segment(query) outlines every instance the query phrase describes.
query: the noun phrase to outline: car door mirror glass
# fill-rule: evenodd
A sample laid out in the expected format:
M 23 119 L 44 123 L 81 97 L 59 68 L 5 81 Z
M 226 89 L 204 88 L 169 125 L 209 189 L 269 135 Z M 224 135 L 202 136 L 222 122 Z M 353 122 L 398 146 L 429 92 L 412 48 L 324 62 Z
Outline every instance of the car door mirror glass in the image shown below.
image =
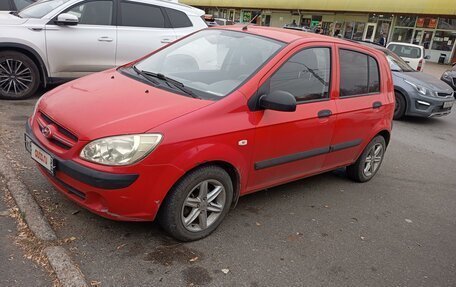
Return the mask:
M 69 13 L 63 13 L 59 15 L 58 14 L 57 20 L 54 22 L 58 25 L 62 25 L 71 26 L 77 25 L 79 21 L 77 16 L 74 15 Z
M 296 100 L 294 96 L 290 93 L 285 91 L 277 90 L 268 94 L 262 95 L 259 100 L 259 104 L 261 108 L 266 109 L 280 111 L 288 112 L 292 112 L 296 110 Z

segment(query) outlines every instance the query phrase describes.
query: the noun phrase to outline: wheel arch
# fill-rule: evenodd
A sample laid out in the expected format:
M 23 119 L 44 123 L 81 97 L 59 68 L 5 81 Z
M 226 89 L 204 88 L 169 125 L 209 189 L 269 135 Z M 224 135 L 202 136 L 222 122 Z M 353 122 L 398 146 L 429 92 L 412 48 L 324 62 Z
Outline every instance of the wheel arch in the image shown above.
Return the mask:
M 386 130 L 383 130 L 379 132 L 373 137 L 375 138 L 377 136 L 381 136 L 385 139 L 386 147 L 388 146 L 390 141 L 391 135 L 390 131 Z
M 406 105 L 405 110 L 405 112 L 406 114 L 410 105 L 410 101 L 409 97 L 405 96 L 407 95 L 407 92 L 402 88 L 398 86 L 394 86 L 394 91 L 395 93 L 399 93 L 400 95 L 404 100 Z
M 34 49 L 22 44 L 5 42 L 6 43 L 0 43 L 0 51 L 13 51 L 22 53 L 27 56 L 35 63 L 38 68 L 40 76 L 41 84 L 44 87 L 46 87 L 49 79 L 48 72 L 45 63 L 39 54 Z

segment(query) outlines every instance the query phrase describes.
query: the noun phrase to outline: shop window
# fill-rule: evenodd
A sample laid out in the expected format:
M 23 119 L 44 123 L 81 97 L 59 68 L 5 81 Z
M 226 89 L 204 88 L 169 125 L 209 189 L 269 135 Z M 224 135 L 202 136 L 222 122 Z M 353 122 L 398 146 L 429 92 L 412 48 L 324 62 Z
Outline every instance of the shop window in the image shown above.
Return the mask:
M 432 45 L 432 49 L 434 50 L 447 51 L 451 51 L 454 44 L 455 38 L 456 40 L 456 35 L 451 32 L 443 31 L 436 31 L 435 34 Z
M 398 15 L 395 21 L 395 26 L 408 27 L 413 27 L 415 26 L 416 18 L 418 17 L 414 16 L 412 16 Z
M 433 29 L 437 27 L 437 18 L 425 17 L 419 17 L 418 19 L 417 17 L 416 26 L 418 28 L 431 28 Z
M 452 30 L 456 30 L 456 18 L 439 18 L 438 27 L 438 29 Z
M 355 28 L 352 39 L 355 40 L 362 40 L 363 35 L 365 27 L 365 23 L 356 23 Z
M 412 39 L 413 33 L 413 29 L 401 28 L 395 28 L 393 34 L 392 41 L 395 42 L 401 42 L 410 43 Z

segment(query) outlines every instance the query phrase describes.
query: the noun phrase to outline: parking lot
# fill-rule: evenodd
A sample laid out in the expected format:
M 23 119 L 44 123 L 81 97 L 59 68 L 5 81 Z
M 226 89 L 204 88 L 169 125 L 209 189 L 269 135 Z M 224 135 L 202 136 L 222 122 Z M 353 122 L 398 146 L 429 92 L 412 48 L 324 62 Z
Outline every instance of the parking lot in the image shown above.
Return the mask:
M 394 122 L 393 135 L 381 169 L 374 179 L 364 184 L 355 183 L 347 179 L 343 169 L 308 178 L 243 197 L 217 230 L 210 237 L 191 243 L 179 243 L 170 238 L 154 223 L 136 223 L 118 222 L 104 219 L 77 206 L 51 187 L 39 173 L 24 149 L 23 138 L 25 122 L 41 92 L 31 99 L 22 101 L 0 101 L 0 151 L 35 197 L 58 236 L 89 282 L 96 286 L 190 286 L 197 285 L 220 286 L 456 286 L 456 176 L 456 112 L 446 117 L 425 119 L 411 118 Z M 425 71 L 439 78 L 445 67 L 429 63 Z

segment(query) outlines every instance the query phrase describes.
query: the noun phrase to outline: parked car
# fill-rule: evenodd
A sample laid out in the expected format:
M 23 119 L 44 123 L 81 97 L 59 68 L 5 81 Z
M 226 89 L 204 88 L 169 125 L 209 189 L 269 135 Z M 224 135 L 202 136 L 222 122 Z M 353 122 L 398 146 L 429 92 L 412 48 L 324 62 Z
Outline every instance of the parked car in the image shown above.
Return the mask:
M 395 104 L 394 119 L 400 119 L 405 116 L 431 117 L 444 116 L 450 114 L 454 102 L 453 89 L 446 83 L 430 75 L 416 71 L 411 67 L 400 57 L 388 49 L 383 48 L 379 46 L 365 43 L 364 44 L 384 52 L 388 60 L 393 75 L 395 95 Z
M 37 1 L 35 0 L 1 0 L 0 3 L 0 11 L 18 11 L 35 2 Z
M 214 18 L 214 20 L 219 26 L 234 25 L 235 23 L 233 21 L 222 18 Z
M 441 77 L 441 80 L 445 82 L 452 87 L 455 92 L 456 90 L 456 65 L 453 65 L 452 68 L 444 72 Z M 456 97 L 456 92 L 455 95 Z
M 0 15 L 0 64 L 3 68 L 0 72 L 0 98 L 9 99 L 22 99 L 32 96 L 40 85 L 45 86 L 50 83 L 57 83 L 127 63 L 183 36 L 208 26 L 200 19 L 203 11 L 192 7 L 172 2 L 156 0 L 96 0 L 92 1 L 76 0 L 44 0 L 31 5 L 17 13 L 5 13 Z
M 427 54 L 426 56 L 423 46 L 416 45 L 407 43 L 395 42 L 390 42 L 387 46 L 387 48 L 403 59 L 407 64 L 415 70 L 419 71 L 423 71 L 426 60 L 430 58 Z
M 390 137 L 394 107 L 394 94 L 391 72 L 384 54 L 374 49 L 339 39 L 284 29 L 235 25 L 203 30 L 188 36 L 133 63 L 82 78 L 63 85 L 43 95 L 26 126 L 26 146 L 44 176 L 62 193 L 94 213 L 116 220 L 156 220 L 175 238 L 186 241 L 200 239 L 214 231 L 240 196 L 294 180 L 346 166 L 348 178 L 363 183 L 373 178 L 380 168 Z M 219 53 L 207 53 L 207 46 Z

